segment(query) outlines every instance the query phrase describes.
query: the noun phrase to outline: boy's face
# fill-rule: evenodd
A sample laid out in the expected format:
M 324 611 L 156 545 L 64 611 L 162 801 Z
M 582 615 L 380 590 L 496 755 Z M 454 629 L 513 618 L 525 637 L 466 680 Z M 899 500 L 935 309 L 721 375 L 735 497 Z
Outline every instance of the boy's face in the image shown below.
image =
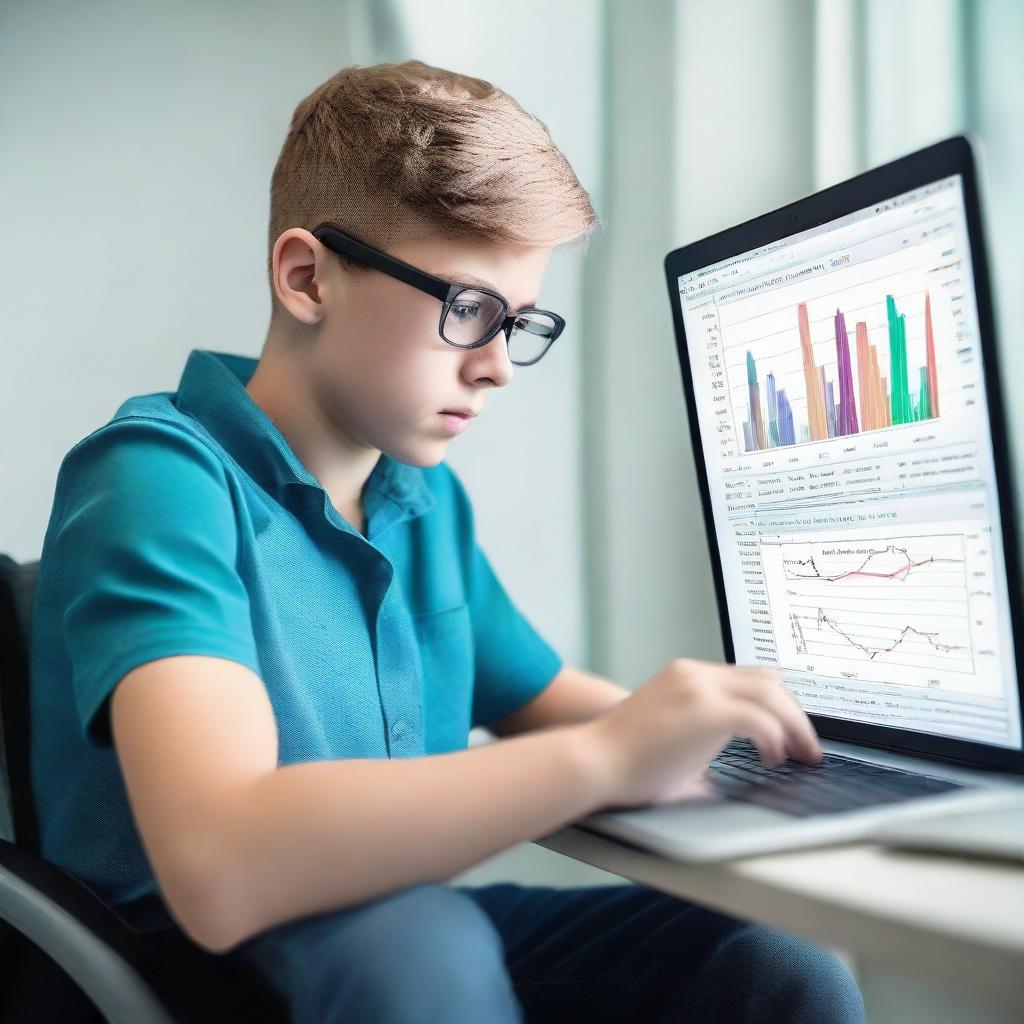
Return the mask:
M 458 349 L 441 338 L 438 329 L 442 305 L 439 300 L 374 269 L 348 272 L 338 257 L 303 230 L 291 229 L 296 238 L 281 247 L 281 272 L 277 278 L 288 283 L 279 297 L 287 309 L 315 333 L 304 353 L 306 379 L 322 414 L 346 446 L 379 450 L 409 465 L 430 466 L 439 463 L 457 432 L 442 415 L 442 410 L 483 410 L 489 389 L 510 384 L 513 374 L 504 332 L 500 332 L 485 345 L 474 349 Z M 550 247 L 525 247 L 481 241 L 453 240 L 437 236 L 391 245 L 387 252 L 429 273 L 460 283 L 485 285 L 508 299 L 510 312 L 537 304 L 542 278 L 552 251 Z

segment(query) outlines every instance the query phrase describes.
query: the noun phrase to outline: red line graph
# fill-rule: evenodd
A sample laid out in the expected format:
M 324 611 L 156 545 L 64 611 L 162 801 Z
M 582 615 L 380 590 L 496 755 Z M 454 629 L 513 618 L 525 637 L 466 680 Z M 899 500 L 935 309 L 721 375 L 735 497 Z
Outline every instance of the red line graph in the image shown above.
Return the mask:
M 836 582 L 855 577 L 883 579 L 904 579 L 914 570 L 928 565 L 942 563 L 963 564 L 962 559 L 946 558 L 931 556 L 914 561 L 907 549 L 890 544 L 883 549 L 871 551 L 858 568 L 831 575 L 823 575 L 812 556 L 804 560 L 793 560 L 790 564 L 802 567 L 810 566 L 814 571 L 810 573 L 795 572 L 784 562 L 784 569 L 788 580 L 819 580 L 823 582 Z M 903 556 L 903 563 L 893 570 L 884 572 L 866 569 L 868 565 L 873 559 L 885 555 Z

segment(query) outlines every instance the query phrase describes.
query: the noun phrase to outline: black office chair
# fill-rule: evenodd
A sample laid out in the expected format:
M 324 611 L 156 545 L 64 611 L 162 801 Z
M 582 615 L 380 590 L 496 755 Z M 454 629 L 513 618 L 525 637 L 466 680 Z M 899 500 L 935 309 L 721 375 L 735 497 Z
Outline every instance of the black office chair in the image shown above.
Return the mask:
M 86 884 L 40 856 L 37 818 L 30 783 L 30 748 L 29 651 L 30 623 L 38 561 L 21 564 L 0 553 L 0 1003 L 2 1024 L 189 1024 L 243 1021 L 247 1024 L 285 1024 L 288 1018 L 285 1004 L 262 980 L 192 943 L 176 930 L 142 933 L 129 926 Z

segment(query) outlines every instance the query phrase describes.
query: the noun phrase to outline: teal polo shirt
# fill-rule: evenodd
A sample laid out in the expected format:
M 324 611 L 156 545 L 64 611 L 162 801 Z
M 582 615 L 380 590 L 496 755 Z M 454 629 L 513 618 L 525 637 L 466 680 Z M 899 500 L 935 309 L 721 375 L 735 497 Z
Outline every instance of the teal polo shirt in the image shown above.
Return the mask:
M 414 758 L 466 748 L 468 730 L 513 712 L 542 691 L 563 665 L 560 657 L 510 600 L 475 537 L 472 504 L 454 471 L 444 462 L 424 470 L 381 455 L 364 488 L 365 536 L 345 519 L 245 388 L 257 360 L 209 350 L 191 351 L 176 392 L 156 392 L 126 399 L 110 421 L 77 443 L 61 462 L 40 564 L 33 614 L 31 651 L 32 775 L 43 855 L 84 882 L 112 907 L 157 892 L 156 882 L 137 833 L 111 737 L 108 698 L 119 680 L 140 663 L 172 655 L 209 655 L 236 661 L 259 673 L 278 722 L 280 764 L 342 758 Z

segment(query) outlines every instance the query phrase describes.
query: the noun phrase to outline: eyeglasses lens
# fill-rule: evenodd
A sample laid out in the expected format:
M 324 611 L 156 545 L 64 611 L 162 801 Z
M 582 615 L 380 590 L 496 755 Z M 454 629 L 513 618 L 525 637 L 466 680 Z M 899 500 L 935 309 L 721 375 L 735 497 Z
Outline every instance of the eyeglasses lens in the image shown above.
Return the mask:
M 495 331 L 503 316 L 503 306 L 493 295 L 472 289 L 464 289 L 452 301 L 442 327 L 442 335 L 448 342 L 463 347 L 475 344 Z M 509 358 L 514 364 L 527 365 L 537 360 L 545 351 L 556 328 L 555 319 L 539 311 L 521 312 L 516 318 L 508 343 Z
M 452 301 L 444 322 L 442 332 L 444 339 L 456 345 L 465 346 L 475 344 L 494 330 L 503 315 L 502 303 L 489 294 L 471 289 L 463 289 Z
M 527 365 L 539 359 L 545 352 L 556 329 L 555 321 L 549 315 L 539 312 L 525 312 L 518 315 L 510 335 L 508 346 L 510 360 L 515 364 Z

